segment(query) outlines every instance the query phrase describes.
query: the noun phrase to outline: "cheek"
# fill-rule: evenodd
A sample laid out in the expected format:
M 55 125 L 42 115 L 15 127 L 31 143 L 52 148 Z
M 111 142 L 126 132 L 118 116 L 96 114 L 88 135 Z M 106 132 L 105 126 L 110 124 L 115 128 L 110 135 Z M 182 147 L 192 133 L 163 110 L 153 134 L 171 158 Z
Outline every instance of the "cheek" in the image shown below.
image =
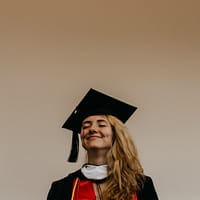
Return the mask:
M 109 141 L 112 146 L 113 142 L 113 137 L 111 136 L 110 135 L 109 140 Z
M 81 142 L 83 142 L 83 136 L 81 134 L 80 137 Z
M 109 132 L 107 135 L 105 135 L 107 141 L 109 141 L 112 145 L 113 141 L 113 134 Z
M 85 146 L 84 143 L 85 145 L 84 139 L 85 135 L 82 131 L 80 134 L 80 137 L 83 148 Z
M 106 132 L 106 136 L 110 138 L 113 138 L 113 134 L 114 135 L 112 130 L 113 129 L 109 128 L 104 132 Z
M 84 138 L 85 134 L 83 130 L 81 130 L 80 135 L 81 140 Z

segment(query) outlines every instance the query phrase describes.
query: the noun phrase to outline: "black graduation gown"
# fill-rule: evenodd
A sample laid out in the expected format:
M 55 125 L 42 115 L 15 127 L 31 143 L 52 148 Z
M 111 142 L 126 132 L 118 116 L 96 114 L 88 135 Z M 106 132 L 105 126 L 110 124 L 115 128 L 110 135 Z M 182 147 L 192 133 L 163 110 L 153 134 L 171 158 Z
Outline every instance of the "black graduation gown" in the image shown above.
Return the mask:
M 82 180 L 86 179 L 83 174 L 82 174 L 80 169 L 70 174 L 62 179 L 56 181 L 52 183 L 51 187 L 48 193 L 47 200 L 71 200 L 72 190 L 73 184 L 73 180 L 78 177 Z M 138 200 L 158 200 L 158 197 L 154 187 L 152 179 L 148 176 L 145 176 L 145 178 L 144 187 L 139 191 L 137 193 Z

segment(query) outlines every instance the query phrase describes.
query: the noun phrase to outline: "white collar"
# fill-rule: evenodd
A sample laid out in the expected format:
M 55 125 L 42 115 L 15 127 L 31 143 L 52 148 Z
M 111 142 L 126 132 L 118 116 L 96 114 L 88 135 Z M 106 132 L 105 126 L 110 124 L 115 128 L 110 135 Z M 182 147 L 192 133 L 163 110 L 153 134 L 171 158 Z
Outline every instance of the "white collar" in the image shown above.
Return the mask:
M 86 178 L 93 180 L 101 180 L 107 178 L 108 174 L 108 165 L 98 165 L 86 164 L 82 166 L 81 171 Z

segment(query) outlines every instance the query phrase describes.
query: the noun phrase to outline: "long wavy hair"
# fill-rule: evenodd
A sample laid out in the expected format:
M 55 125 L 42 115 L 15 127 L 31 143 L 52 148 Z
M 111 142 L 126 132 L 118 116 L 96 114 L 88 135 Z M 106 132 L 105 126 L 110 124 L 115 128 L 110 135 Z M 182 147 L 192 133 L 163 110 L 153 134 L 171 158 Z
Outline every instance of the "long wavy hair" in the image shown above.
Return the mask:
M 115 117 L 107 114 L 107 118 L 111 125 L 113 133 L 113 144 L 107 155 L 107 162 L 109 169 L 108 174 L 108 178 L 106 182 L 106 186 L 102 196 L 106 200 L 129 200 L 133 199 L 133 193 L 138 191 L 142 187 L 144 178 L 143 169 L 140 162 L 138 157 L 138 153 L 135 145 L 132 139 L 126 126 L 119 120 Z

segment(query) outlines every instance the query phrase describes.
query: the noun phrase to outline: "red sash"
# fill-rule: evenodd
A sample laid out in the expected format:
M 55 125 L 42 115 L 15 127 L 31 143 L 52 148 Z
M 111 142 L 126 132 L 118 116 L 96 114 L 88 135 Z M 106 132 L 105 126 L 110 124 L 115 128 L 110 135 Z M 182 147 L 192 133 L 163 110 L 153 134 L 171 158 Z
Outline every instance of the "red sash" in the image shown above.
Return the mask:
M 87 180 L 82 180 L 81 182 L 78 178 L 74 181 L 73 186 L 72 195 L 71 200 L 96 200 L 94 189 L 91 181 Z M 134 193 L 133 196 L 133 200 L 138 200 L 136 193 Z

